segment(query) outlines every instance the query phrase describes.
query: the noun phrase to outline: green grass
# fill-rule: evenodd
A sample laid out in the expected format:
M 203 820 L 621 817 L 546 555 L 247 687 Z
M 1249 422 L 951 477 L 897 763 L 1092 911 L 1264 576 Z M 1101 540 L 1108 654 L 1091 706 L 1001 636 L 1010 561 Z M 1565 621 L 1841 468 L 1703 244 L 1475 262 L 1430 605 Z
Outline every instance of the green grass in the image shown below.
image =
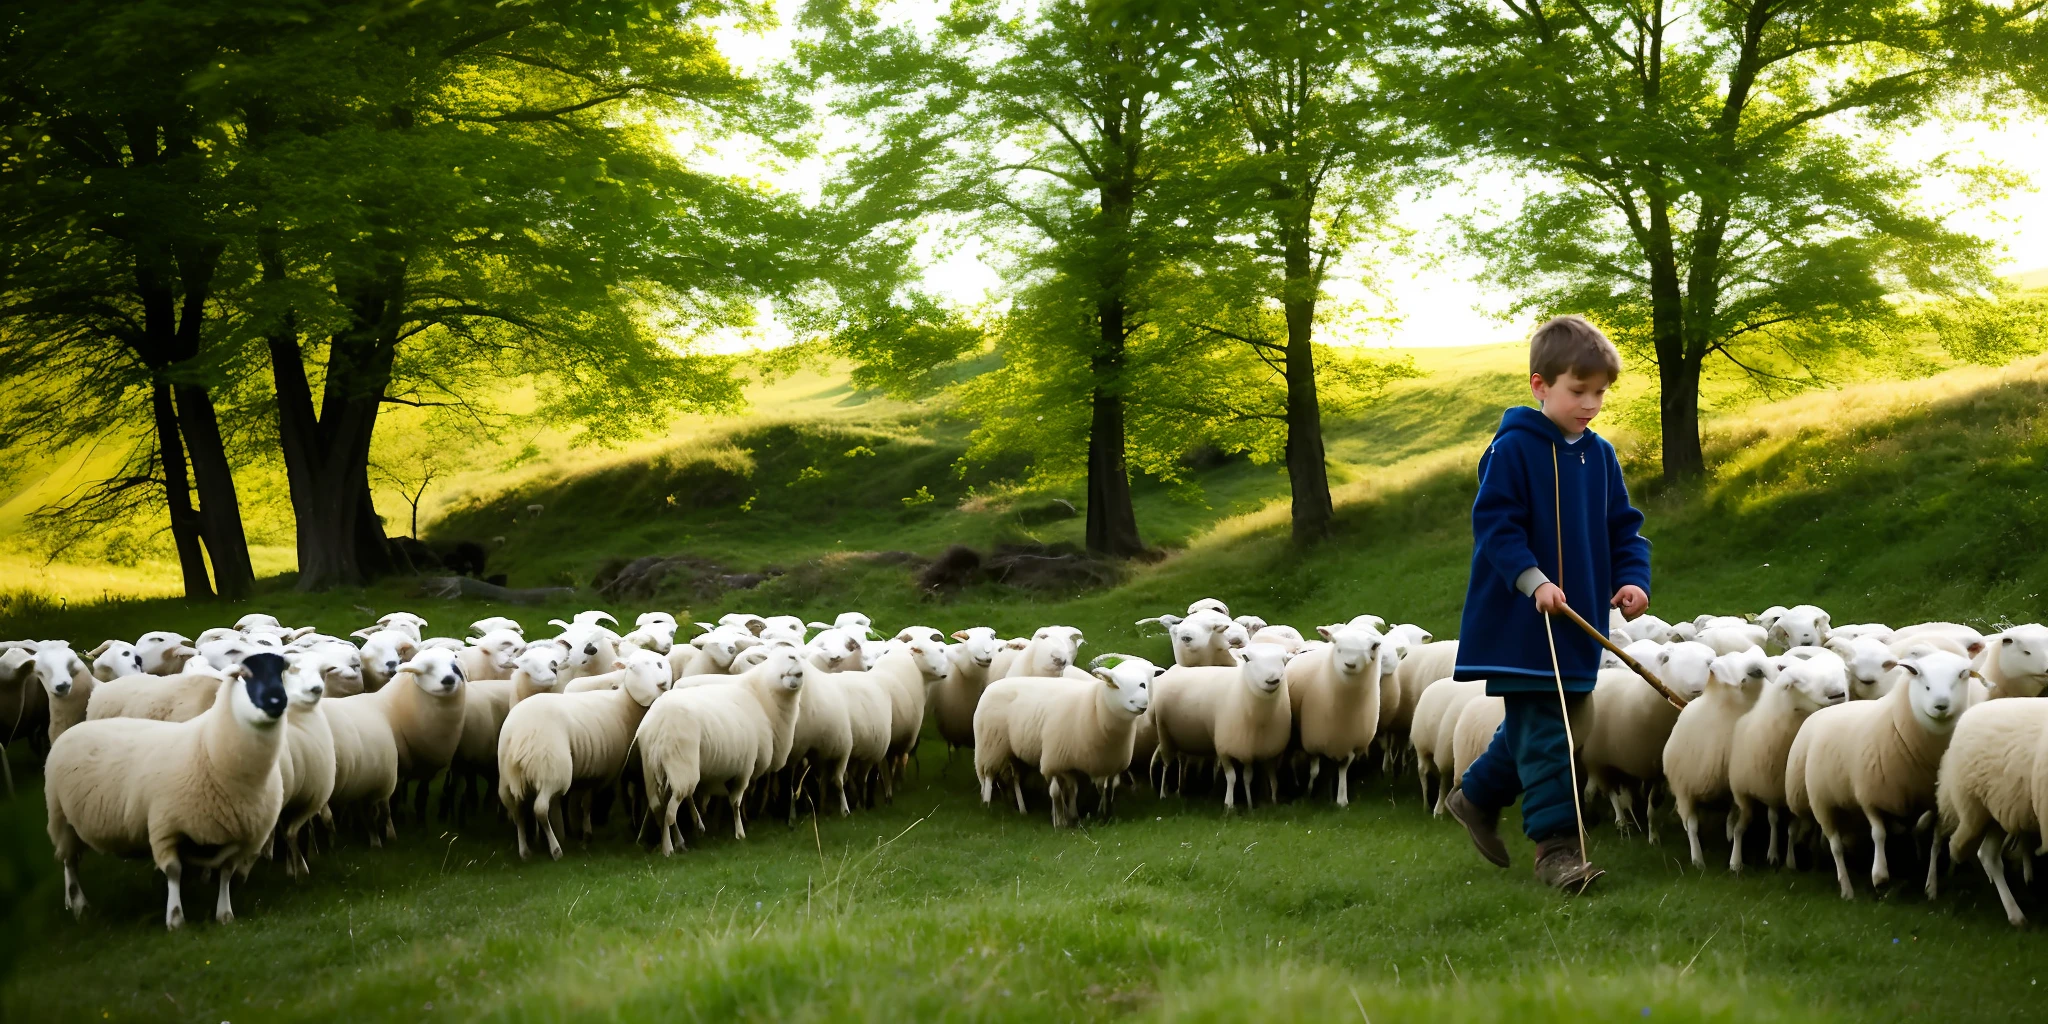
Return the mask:
M 1452 1020 L 1663 1019 L 2010 1019 L 2037 1014 L 2044 938 L 2010 930 L 1974 867 L 1957 872 L 1932 906 L 1910 885 L 1843 905 L 1828 872 L 1693 873 L 1674 851 L 1596 831 L 1594 854 L 1613 873 L 1597 897 L 1562 902 L 1516 871 L 1483 866 L 1453 826 L 1426 817 L 1408 779 L 1371 783 L 1349 811 L 1298 802 L 1227 820 L 1212 799 L 1128 799 L 1116 820 L 1068 833 L 976 804 L 966 764 L 928 746 L 919 779 L 890 807 L 790 830 L 763 822 L 746 844 L 713 835 L 670 862 L 637 850 L 616 829 L 561 863 L 515 864 L 505 825 L 407 827 L 395 850 L 348 845 L 316 860 L 314 879 L 297 885 L 264 868 L 240 894 L 238 923 L 161 933 L 162 881 L 145 865 L 88 858 L 84 881 L 95 907 L 82 924 L 63 919 L 26 749 L 15 746 L 20 795 L 0 808 L 0 894 L 19 901 L 4 929 L 18 943 L 0 1001 L 8 1019 L 513 1018 L 1291 1017 Z M 1182 508 L 1184 546 L 1112 589 L 1039 600 L 989 586 L 941 603 L 920 595 L 905 570 L 835 553 L 1073 530 L 1072 521 L 1025 524 L 1015 511 L 1044 493 L 963 502 L 966 483 L 945 475 L 959 427 L 917 408 L 722 427 L 578 474 L 561 465 L 512 483 L 519 496 L 441 519 L 467 531 L 541 500 L 549 509 L 497 554 L 513 575 L 586 577 L 604 557 L 685 550 L 793 570 L 760 588 L 687 609 L 696 618 L 738 608 L 820 614 L 858 606 L 887 626 L 992 624 L 1009 634 L 1057 620 L 1085 628 L 1090 651 L 1129 650 L 1164 660 L 1164 640 L 1139 636 L 1131 621 L 1208 594 L 1303 628 L 1368 609 L 1453 634 L 1467 565 L 1471 464 L 1514 380 L 1495 367 L 1452 365 L 1401 390 L 1368 421 L 1332 431 L 1346 467 L 1338 537 L 1306 553 L 1285 543 L 1285 508 L 1260 498 L 1264 469 L 1234 463 L 1197 475 L 1203 500 L 1146 493 L 1147 529 Z M 1674 616 L 1813 600 L 1847 620 L 2038 621 L 2047 584 L 2048 359 L 1779 402 L 1709 431 L 1713 479 L 1681 493 L 1636 480 L 1656 547 L 1655 611 Z M 66 609 L 21 594 L 0 597 L 0 634 L 97 638 L 211 624 L 240 612 L 170 599 L 73 603 Z M 417 599 L 403 583 L 310 597 L 273 578 L 251 606 L 337 631 L 402 605 L 448 629 L 501 610 L 535 623 L 596 601 L 527 610 Z M 674 513 L 647 511 L 677 481 L 712 480 L 718 446 L 760 429 L 748 472 L 727 475 L 761 494 L 748 514 L 700 487 Z M 836 508 L 786 485 L 819 464 L 845 488 Z M 894 500 L 921 481 L 960 489 L 920 511 Z M 852 439 L 876 451 L 838 467 Z

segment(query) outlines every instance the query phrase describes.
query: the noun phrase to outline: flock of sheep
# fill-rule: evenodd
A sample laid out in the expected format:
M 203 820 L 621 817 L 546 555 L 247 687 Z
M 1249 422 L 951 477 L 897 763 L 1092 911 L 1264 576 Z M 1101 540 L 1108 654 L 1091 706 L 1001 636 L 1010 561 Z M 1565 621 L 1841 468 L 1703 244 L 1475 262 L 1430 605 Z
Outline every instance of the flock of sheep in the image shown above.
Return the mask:
M 1314 791 L 1327 770 L 1336 804 L 1347 805 L 1354 768 L 1398 775 L 1412 761 L 1436 810 L 1502 721 L 1503 705 L 1478 683 L 1449 680 L 1458 645 L 1369 614 L 1318 629 L 1316 640 L 1204 598 L 1183 614 L 1150 618 L 1171 637 L 1172 666 L 1114 653 L 1080 665 L 1081 630 L 1057 624 L 1011 640 L 984 626 L 951 633 L 915 626 L 878 640 L 867 616 L 849 611 L 831 623 L 731 614 L 682 643 L 674 616 L 649 611 L 624 634 L 603 610 L 551 622 L 559 634 L 530 641 L 511 618 L 480 619 L 465 639 L 424 636 L 424 618 L 392 612 L 344 640 L 255 613 L 192 639 L 162 631 L 76 653 L 65 641 L 0 642 L 0 708 L 15 707 L 9 736 L 47 737 L 45 788 L 51 839 L 65 873 L 65 908 L 84 912 L 76 865 L 83 850 L 151 859 L 168 879 L 167 927 L 182 924 L 181 873 L 194 867 L 220 875 L 216 918 L 231 920 L 230 881 L 272 856 L 294 877 L 307 871 L 315 832 L 361 831 L 373 847 L 395 837 L 394 804 L 426 820 L 430 783 L 440 778 L 442 816 L 467 816 L 496 796 L 524 858 L 541 841 L 553 858 L 621 801 L 639 837 L 669 854 L 722 810 L 742 840 L 747 817 L 811 807 L 846 813 L 894 794 L 929 718 L 950 749 L 971 749 L 984 805 L 1005 787 L 1022 813 L 1028 789 L 1044 785 L 1056 827 L 1079 821 L 1084 784 L 1106 815 L 1120 786 L 1141 780 L 1160 795 L 1221 782 L 1225 807 L 1252 806 L 1261 776 L 1268 800 Z M 1825 611 L 1806 605 L 1672 624 L 1652 616 L 1612 623 L 1613 639 L 1686 701 L 1682 711 L 1612 657 L 1574 724 L 1586 795 L 1607 798 L 1618 828 L 1655 827 L 1655 799 L 1667 791 L 1700 866 L 1702 812 L 1726 808 L 1731 870 L 1742 870 L 1745 838 L 1762 813 L 1769 862 L 1792 859 L 1816 826 L 1831 850 L 1844 897 L 1852 896 L 1847 851 L 1865 829 L 1874 842 L 1873 885 L 1889 880 L 1885 841 L 1895 828 L 1931 834 L 1927 890 L 1934 895 L 1940 851 L 1978 858 L 2015 925 L 2024 922 L 2003 869 L 2010 854 L 2031 870 L 2048 796 L 2048 700 L 2003 700 L 2048 690 L 2048 627 L 2018 625 L 1989 636 L 1957 624 L 1832 626 Z

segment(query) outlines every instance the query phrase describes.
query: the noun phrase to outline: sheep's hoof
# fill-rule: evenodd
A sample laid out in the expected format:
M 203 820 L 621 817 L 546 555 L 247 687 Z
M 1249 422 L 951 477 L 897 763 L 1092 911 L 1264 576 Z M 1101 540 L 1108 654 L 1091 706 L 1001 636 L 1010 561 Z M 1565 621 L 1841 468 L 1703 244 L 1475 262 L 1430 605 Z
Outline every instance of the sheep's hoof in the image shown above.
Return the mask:
M 232 911 L 228 910 L 222 910 L 217 916 L 217 922 L 220 924 L 231 924 L 234 920 L 234 915 Z
M 184 923 L 184 916 L 182 908 L 173 908 L 166 914 L 166 928 L 173 931 L 181 928 Z

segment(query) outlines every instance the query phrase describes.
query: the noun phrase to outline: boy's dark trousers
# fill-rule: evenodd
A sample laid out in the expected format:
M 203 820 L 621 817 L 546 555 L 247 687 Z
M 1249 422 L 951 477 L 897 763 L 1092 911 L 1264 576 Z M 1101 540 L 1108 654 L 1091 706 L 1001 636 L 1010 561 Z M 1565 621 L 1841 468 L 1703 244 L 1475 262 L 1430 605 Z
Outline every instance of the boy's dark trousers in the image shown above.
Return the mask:
M 1577 833 L 1576 812 L 1567 735 L 1556 692 L 1504 694 L 1505 718 L 1485 752 L 1469 766 L 1461 782 L 1465 798 L 1481 808 L 1502 809 L 1522 798 L 1523 831 L 1534 842 Z M 1581 707 L 1587 694 L 1566 694 L 1574 719 L 1582 717 Z

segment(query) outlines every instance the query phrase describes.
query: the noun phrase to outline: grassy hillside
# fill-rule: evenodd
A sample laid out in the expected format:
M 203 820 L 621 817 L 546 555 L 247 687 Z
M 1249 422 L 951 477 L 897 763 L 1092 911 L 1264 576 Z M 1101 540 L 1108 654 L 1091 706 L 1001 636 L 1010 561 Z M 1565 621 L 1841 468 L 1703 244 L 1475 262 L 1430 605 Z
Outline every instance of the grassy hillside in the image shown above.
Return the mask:
M 1594 855 L 1615 873 L 1599 897 L 1562 904 L 1526 879 L 1527 846 L 1510 873 L 1483 866 L 1453 827 L 1424 815 L 1408 778 L 1370 783 L 1349 811 L 1301 802 L 1226 819 L 1212 799 L 1129 799 L 1115 821 L 1054 835 L 1041 817 L 978 808 L 966 763 L 928 745 L 916 780 L 893 807 L 791 828 L 761 822 L 744 845 L 714 834 L 670 862 L 634 849 L 616 828 L 560 864 L 516 864 L 502 823 L 406 825 L 395 850 L 344 844 L 299 885 L 265 869 L 238 893 L 239 922 L 161 934 L 162 885 L 145 866 L 88 859 L 84 879 L 95 909 L 81 925 L 63 918 L 27 750 L 15 746 L 20 795 L 0 807 L 0 892 L 25 901 L 0 929 L 26 944 L 0 988 L 0 1012 L 14 1019 L 583 1018 L 927 1016 L 1206 1019 L 1363 1014 L 1373 1020 L 1719 1019 L 2014 1019 L 2038 1005 L 2041 935 L 2009 932 L 1981 875 L 1960 870 L 1932 906 L 1909 885 L 1844 906 L 1828 873 L 1693 874 L 1675 850 L 1596 832 Z M 700 618 L 739 608 L 819 614 L 858 606 L 886 626 L 991 624 L 1010 634 L 1056 620 L 1085 628 L 1089 647 L 1167 656 L 1162 638 L 1138 635 L 1131 620 L 1208 595 L 1304 628 L 1369 609 L 1453 635 L 1466 567 L 1472 461 L 1520 376 L 1499 351 L 1459 353 L 1332 438 L 1341 471 L 1339 536 L 1306 553 L 1288 547 L 1278 469 L 1230 462 L 1195 474 L 1201 496 L 1146 491 L 1140 521 L 1175 550 L 1111 588 L 1048 597 L 985 584 L 943 601 L 919 593 L 907 568 L 860 551 L 930 551 L 952 539 L 1071 538 L 1079 524 L 1046 511 L 1053 493 L 968 492 L 949 468 L 961 428 L 933 410 L 862 401 L 814 378 L 780 422 L 713 423 L 581 466 L 561 458 L 452 498 L 436 532 L 506 538 L 494 558 L 521 583 L 587 576 L 612 557 L 687 551 L 743 568 L 777 565 L 789 571 L 753 590 L 668 605 Z M 1851 620 L 2038 621 L 2047 584 L 2048 358 L 1776 402 L 1708 432 L 1713 479 L 1683 494 L 1633 480 L 1656 547 L 1655 611 L 1676 616 L 1812 600 Z M 0 601 L 0 635 L 66 636 L 82 642 L 164 626 L 193 630 L 238 612 L 166 599 L 55 605 L 18 594 Z M 403 582 L 334 595 L 296 595 L 272 585 L 251 605 L 338 631 L 402 605 L 447 628 L 503 610 L 532 623 L 598 602 L 591 596 L 536 610 L 418 599 Z M 936 500 L 905 506 L 920 485 Z

